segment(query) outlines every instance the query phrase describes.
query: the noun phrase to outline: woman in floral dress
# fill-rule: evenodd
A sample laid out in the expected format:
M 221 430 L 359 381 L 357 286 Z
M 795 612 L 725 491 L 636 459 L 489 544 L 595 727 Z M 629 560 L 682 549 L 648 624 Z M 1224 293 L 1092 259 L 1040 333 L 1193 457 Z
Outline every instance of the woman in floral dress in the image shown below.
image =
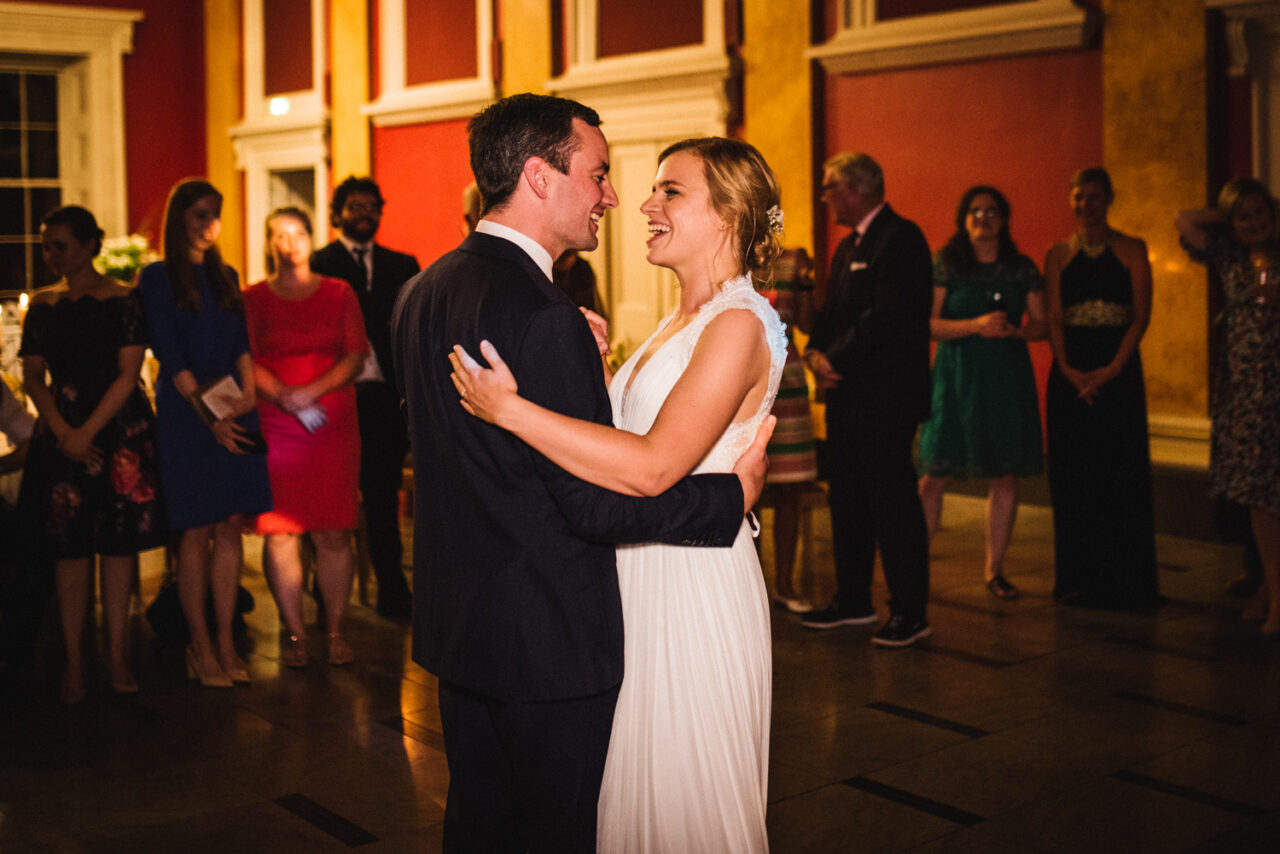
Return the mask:
M 1180 212 L 1176 222 L 1190 258 L 1213 268 L 1219 275 L 1227 302 L 1218 320 L 1222 344 L 1211 404 L 1212 420 L 1210 478 L 1213 493 L 1248 507 L 1266 582 L 1245 610 L 1244 619 L 1261 621 L 1263 635 L 1280 635 L 1280 303 L 1277 298 L 1277 281 L 1280 277 L 1280 244 L 1276 236 L 1277 202 L 1263 184 L 1253 179 L 1236 179 L 1222 188 L 1216 208 Z
M 42 257 L 60 280 L 36 293 L 24 324 L 21 354 L 26 390 L 41 415 L 29 452 L 20 502 L 42 526 L 41 533 L 55 565 L 55 579 L 66 651 L 66 669 L 60 689 L 63 702 L 76 703 L 86 694 L 85 664 L 82 658 L 82 634 L 92 596 L 92 557 L 99 554 L 109 680 L 114 693 L 137 692 L 125 652 L 126 623 L 137 552 L 165 544 L 167 528 L 158 495 L 153 411 L 138 381 L 146 343 L 146 331 L 141 303 L 132 289 L 98 273 L 92 265 L 104 235 L 90 211 L 69 205 L 51 212 L 41 224 Z

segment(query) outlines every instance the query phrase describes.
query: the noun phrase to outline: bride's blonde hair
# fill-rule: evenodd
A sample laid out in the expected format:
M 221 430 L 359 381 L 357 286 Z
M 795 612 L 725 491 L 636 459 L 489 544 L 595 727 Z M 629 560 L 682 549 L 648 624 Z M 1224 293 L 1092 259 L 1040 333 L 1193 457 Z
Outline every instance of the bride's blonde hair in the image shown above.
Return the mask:
M 776 179 L 770 167 L 757 149 L 745 141 L 729 138 L 708 137 L 686 139 L 668 146 L 658 157 L 659 164 L 675 152 L 688 151 L 701 158 L 713 210 L 736 230 L 738 257 L 744 271 L 750 272 L 758 282 L 768 281 L 774 263 L 782 251 L 780 193 Z

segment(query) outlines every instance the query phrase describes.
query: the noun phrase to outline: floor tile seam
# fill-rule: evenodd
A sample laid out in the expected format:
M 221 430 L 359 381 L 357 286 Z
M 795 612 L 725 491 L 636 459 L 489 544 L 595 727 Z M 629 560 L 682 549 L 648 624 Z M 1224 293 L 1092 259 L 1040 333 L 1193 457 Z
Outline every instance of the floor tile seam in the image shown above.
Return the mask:
M 880 782 L 864 775 L 859 775 L 842 781 L 841 784 L 862 792 L 933 816 L 966 827 L 973 827 L 986 821 L 986 817 L 968 811 L 901 788 Z
M 1238 815 L 1255 818 L 1268 815 L 1270 811 L 1256 805 L 1221 797 L 1204 791 L 1125 769 L 1121 769 L 1108 774 L 1110 778 L 1142 787 L 1199 804 L 1212 807 Z
M 1112 633 L 1103 638 L 1103 642 L 1138 650 L 1149 653 L 1173 657 L 1196 664 L 1212 664 L 1220 660 L 1220 656 L 1211 655 L 1194 650 L 1189 650 L 1153 642 L 1149 642 L 1139 638 L 1134 638 Z
M 973 741 L 989 735 L 989 731 L 920 710 L 883 700 L 875 700 L 865 705 L 866 708 L 892 715 L 956 734 L 967 736 Z
M 1250 725 L 1253 721 L 1209 709 L 1204 709 L 1152 695 L 1122 689 L 1111 695 L 1119 699 L 1140 703 L 1150 707 L 1232 727 Z
M 274 803 L 351 848 L 379 840 L 374 834 L 320 803 L 301 793 L 294 793 L 271 799 Z

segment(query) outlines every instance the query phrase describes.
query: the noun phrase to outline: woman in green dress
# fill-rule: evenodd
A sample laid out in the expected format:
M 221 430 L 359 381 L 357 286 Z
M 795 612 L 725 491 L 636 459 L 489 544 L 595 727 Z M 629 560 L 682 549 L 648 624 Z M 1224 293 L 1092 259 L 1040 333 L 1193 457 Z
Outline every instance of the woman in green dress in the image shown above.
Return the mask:
M 999 599 L 1016 599 L 1019 591 L 1003 574 L 1002 563 L 1017 513 L 1017 477 L 1038 475 L 1042 470 L 1042 437 L 1034 376 L 1026 342 L 1045 337 L 1043 281 L 1033 260 L 1019 253 L 1009 233 L 1010 206 L 1003 194 L 991 186 L 975 186 L 964 192 L 956 213 L 957 231 L 936 255 L 931 336 L 938 344 L 934 362 L 931 416 L 920 433 L 921 497 L 930 538 L 939 527 L 944 489 L 950 477 L 981 477 L 989 479 L 986 531 L 985 579 L 988 591 Z

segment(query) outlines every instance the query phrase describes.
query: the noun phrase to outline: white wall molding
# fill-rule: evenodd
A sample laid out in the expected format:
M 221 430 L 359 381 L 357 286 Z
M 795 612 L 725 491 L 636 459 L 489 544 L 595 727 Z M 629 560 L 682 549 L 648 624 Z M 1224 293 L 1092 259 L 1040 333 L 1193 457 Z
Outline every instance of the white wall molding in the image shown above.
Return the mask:
M 491 0 L 475 0 L 477 65 L 475 77 L 408 86 L 406 81 L 405 0 L 379 0 L 379 30 L 378 34 L 380 95 L 362 110 L 377 127 L 412 124 L 471 116 L 496 98 L 496 85 L 492 75 L 493 13 Z
M 0 3 L 0 53 L 47 58 L 61 68 L 59 89 L 60 159 L 65 201 L 79 203 L 91 209 L 108 235 L 128 232 L 127 174 L 124 123 L 125 112 L 122 58 L 133 50 L 133 26 L 145 17 L 141 11 L 26 3 Z
M 932 65 L 1085 46 L 1091 41 L 1101 18 L 1097 10 L 1075 6 L 1070 0 L 1034 0 L 880 21 L 875 20 L 875 0 L 850 0 L 845 5 L 837 34 L 824 44 L 808 49 L 807 57 L 818 60 L 828 73 L 840 74 Z
M 329 191 L 328 148 L 327 134 L 324 126 L 311 125 L 259 133 L 242 133 L 233 140 L 238 166 L 245 174 L 246 271 L 245 283 L 254 283 L 265 277 L 265 238 L 263 226 L 272 206 L 271 176 L 274 171 L 313 169 L 317 219 L 327 208 Z M 317 231 L 323 235 L 324 222 L 312 222 Z

